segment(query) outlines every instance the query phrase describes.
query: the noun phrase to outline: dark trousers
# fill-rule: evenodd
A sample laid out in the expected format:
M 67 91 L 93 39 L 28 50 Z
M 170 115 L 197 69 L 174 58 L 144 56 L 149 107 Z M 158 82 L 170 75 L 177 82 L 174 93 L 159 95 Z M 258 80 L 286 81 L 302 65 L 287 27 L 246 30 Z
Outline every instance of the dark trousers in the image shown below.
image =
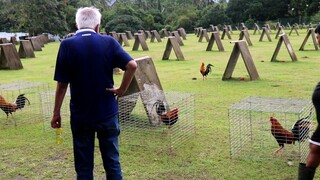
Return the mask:
M 111 118 L 97 123 L 93 126 L 82 126 L 77 124 L 76 121 L 71 121 L 71 126 L 73 138 L 74 158 L 75 168 L 77 175 L 77 180 L 89 180 L 93 179 L 94 157 L 94 151 L 95 135 L 97 132 L 97 137 L 99 141 L 99 145 L 104 167 L 106 174 L 106 178 L 109 180 L 122 180 L 122 175 L 120 163 L 118 144 L 118 138 L 120 131 L 118 121 L 118 117 L 117 115 Z

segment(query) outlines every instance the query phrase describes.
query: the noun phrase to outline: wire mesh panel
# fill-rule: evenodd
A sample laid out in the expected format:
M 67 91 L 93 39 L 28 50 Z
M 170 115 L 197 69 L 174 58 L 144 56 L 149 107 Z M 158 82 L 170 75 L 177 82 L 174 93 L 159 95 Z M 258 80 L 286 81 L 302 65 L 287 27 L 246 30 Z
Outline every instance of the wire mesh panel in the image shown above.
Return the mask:
M 165 147 L 174 148 L 179 146 L 192 138 L 195 132 L 195 102 L 194 95 L 189 93 L 183 93 L 173 92 L 169 93 L 161 92 L 164 94 L 167 104 L 161 104 L 163 103 L 162 99 L 152 98 L 146 101 L 143 101 L 146 92 L 143 91 L 118 98 L 119 114 L 119 118 L 121 130 L 120 141 L 126 144 L 153 147 Z M 151 97 L 160 97 L 155 95 Z
M 13 125 L 17 125 L 29 123 L 38 121 L 41 122 L 41 106 L 39 94 L 44 91 L 48 91 L 49 87 L 48 83 L 40 82 L 21 81 L 12 82 L 3 84 L 0 84 L 0 106 L 3 113 L 1 113 L 0 117 L 2 124 Z
M 51 126 L 50 122 L 53 115 L 54 106 L 55 100 L 55 91 L 48 91 L 40 93 L 41 103 L 41 108 L 43 124 L 43 129 L 46 130 L 51 130 Z M 69 126 L 70 112 L 69 108 L 70 94 L 69 89 L 66 93 L 62 106 L 60 111 L 62 120 L 62 127 Z
M 275 154 L 280 154 L 291 160 L 296 160 L 304 163 L 309 152 L 308 138 L 311 137 L 315 125 L 314 116 L 314 111 L 313 106 L 310 100 L 295 98 L 286 99 L 282 98 L 258 97 L 249 97 L 233 105 L 229 108 L 230 138 L 230 148 L 231 158 L 239 157 L 258 158 L 273 158 Z

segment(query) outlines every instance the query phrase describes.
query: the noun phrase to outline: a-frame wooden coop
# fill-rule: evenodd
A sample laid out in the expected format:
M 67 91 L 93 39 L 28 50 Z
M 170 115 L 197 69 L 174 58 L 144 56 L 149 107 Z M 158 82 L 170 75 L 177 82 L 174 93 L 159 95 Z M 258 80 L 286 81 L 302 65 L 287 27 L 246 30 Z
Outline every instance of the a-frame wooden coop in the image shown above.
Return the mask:
M 240 53 L 243 59 L 247 70 L 250 77 L 250 80 L 255 80 L 259 79 L 259 75 L 256 68 L 251 55 L 249 51 L 248 47 L 245 41 L 243 40 L 237 40 L 239 41 L 234 41 L 235 44 L 232 52 L 227 65 L 225 71 L 223 75 L 222 80 L 228 80 L 232 78 L 232 74 L 234 70 L 238 60 Z
M 200 33 L 200 36 L 198 42 L 202 42 L 202 41 L 204 37 L 207 43 L 209 41 L 209 37 L 206 29 L 202 29 Z
M 278 38 L 280 34 L 285 34 L 285 32 L 283 26 L 278 26 L 278 27 L 277 30 L 278 28 L 275 38 L 276 40 Z
M 180 46 L 184 46 L 184 44 L 178 32 L 179 31 L 174 31 L 170 33 L 173 34 L 171 35 L 175 37 L 177 41 Z
M 146 40 L 144 36 L 144 34 L 140 33 L 135 33 L 134 36 L 135 39 L 134 44 L 132 50 L 133 51 L 137 51 L 139 49 L 139 45 L 141 45 L 143 51 L 149 51 L 148 44 L 147 46 Z
M 120 143 L 127 145 L 137 145 L 140 147 L 145 146 L 148 150 L 154 148 L 158 150 L 169 147 L 170 151 L 190 140 L 195 135 L 195 101 L 193 93 L 169 92 L 164 92 L 161 85 L 156 69 L 151 58 L 147 56 L 141 58 L 135 59 L 138 65 L 132 81 L 125 95 L 118 98 L 119 118 L 119 123 L 122 131 L 119 139 Z
M 172 49 L 173 49 L 177 58 L 177 60 L 185 60 L 184 56 L 183 55 L 179 44 L 176 37 L 172 36 L 170 36 L 166 39 L 168 39 L 166 46 L 166 48 L 163 55 L 162 60 L 168 60 L 170 56 Z
M 280 50 L 280 49 L 283 42 L 285 44 L 291 58 L 293 62 L 297 61 L 298 60 L 293 48 L 289 40 L 287 35 L 286 34 L 282 34 L 282 36 L 281 34 L 276 48 L 271 60 L 271 62 L 276 62 L 277 60 L 277 56 Z
M 0 44 L 0 69 L 7 69 L 14 70 L 23 69 L 23 65 L 22 64 L 18 53 L 14 44 L 10 43 L 6 43 L 4 44 Z
M 245 38 L 249 46 L 253 46 L 252 42 L 249 36 L 248 30 L 247 29 L 243 29 L 242 31 L 241 29 L 241 32 L 239 36 L 239 40 L 243 40 Z
M 34 53 L 32 45 L 30 41 L 28 40 L 20 40 L 19 53 L 19 57 L 22 58 L 33 58 L 35 57 L 35 53 Z
M 299 31 L 298 33 L 299 26 L 296 24 L 294 24 L 291 29 L 289 33 L 289 37 L 290 35 L 291 37 L 292 31 L 295 31 L 297 36 L 299 36 Z
M 154 42 L 155 38 L 157 41 L 158 42 L 162 42 L 161 38 L 157 30 L 153 30 L 152 29 L 151 34 L 150 42 Z
M 315 50 L 318 50 L 319 49 L 318 46 L 315 34 L 315 29 L 313 28 L 309 28 L 306 36 L 300 48 L 298 49 L 301 51 L 303 51 L 306 43 L 307 43 L 308 40 L 311 35 L 312 39 Z
M 260 28 L 258 24 L 256 23 L 254 23 L 254 30 L 253 35 L 255 35 L 258 30 L 258 33 L 261 34 L 260 32 Z
M 159 78 L 153 62 L 151 58 L 147 56 L 145 57 L 135 59 L 138 66 L 133 79 L 129 86 L 127 91 L 124 96 L 134 94 L 138 92 L 147 91 L 147 93 L 140 93 L 140 97 L 142 101 L 145 111 L 148 117 L 151 126 L 157 126 L 162 123 L 161 118 L 154 109 L 160 101 L 163 105 L 163 109 L 169 113 L 171 110 L 167 101 Z M 129 115 L 135 106 L 138 98 L 139 97 L 135 97 L 124 109 L 119 109 L 120 116 L 125 116 Z
M 118 41 L 120 44 L 120 45 L 124 44 L 124 46 L 128 46 L 126 47 L 130 46 L 126 33 L 118 33 Z
M 212 32 L 211 35 L 208 45 L 206 49 L 206 51 L 211 51 L 214 43 L 215 41 L 217 45 L 219 51 L 224 51 L 224 48 L 222 43 L 221 40 L 219 33 L 220 32 Z
M 222 36 L 221 34 L 221 39 L 224 39 L 225 36 L 228 36 L 228 39 L 231 40 L 232 39 L 229 31 L 228 28 L 224 28 L 223 31 Z
M 269 31 L 267 27 L 263 27 L 262 30 L 262 31 L 259 41 L 261 42 L 263 39 L 264 35 L 266 35 L 270 43 L 272 41 L 270 36 Z

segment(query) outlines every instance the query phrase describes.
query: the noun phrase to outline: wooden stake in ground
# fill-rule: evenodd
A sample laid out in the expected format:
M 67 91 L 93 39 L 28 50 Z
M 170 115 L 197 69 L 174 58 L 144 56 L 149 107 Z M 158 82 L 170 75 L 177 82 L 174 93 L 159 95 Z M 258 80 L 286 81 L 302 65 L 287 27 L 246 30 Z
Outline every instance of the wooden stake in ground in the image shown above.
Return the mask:
M 247 45 L 245 41 L 243 40 L 237 40 L 239 41 L 234 41 L 235 44 L 232 52 L 225 70 L 222 80 L 227 80 L 231 79 L 233 72 L 236 66 L 240 53 L 244 61 L 245 65 L 250 77 L 250 80 L 255 80 L 259 79 L 259 76 L 254 63 L 252 57 L 250 53 Z
M 289 40 L 287 35 L 286 34 L 282 34 L 282 36 L 281 34 L 276 48 L 271 60 L 271 62 L 273 62 L 277 61 L 276 59 L 281 47 L 282 43 L 284 42 L 291 58 L 293 62 L 297 61 L 297 56 L 296 56 L 293 48 Z
M 305 38 L 300 48 L 299 47 L 299 51 L 303 51 L 304 49 L 305 44 L 307 43 L 308 39 L 310 36 L 311 34 L 312 40 L 316 51 L 317 50 L 319 49 L 318 46 L 315 33 L 315 29 L 313 28 L 309 28 L 309 29 Z

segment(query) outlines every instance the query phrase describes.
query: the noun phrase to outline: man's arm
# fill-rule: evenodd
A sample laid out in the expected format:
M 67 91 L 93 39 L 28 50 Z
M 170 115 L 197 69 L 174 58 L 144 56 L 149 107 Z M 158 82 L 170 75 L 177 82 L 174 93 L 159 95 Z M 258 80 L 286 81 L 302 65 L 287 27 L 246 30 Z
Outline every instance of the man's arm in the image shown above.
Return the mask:
M 66 93 L 68 85 L 68 83 L 65 83 L 57 82 L 55 98 L 55 103 L 54 107 L 53 116 L 51 122 L 51 127 L 54 128 L 60 128 L 61 126 L 61 119 L 60 110 Z
M 124 74 L 123 77 L 121 84 L 119 88 L 115 88 L 107 89 L 106 90 L 113 93 L 118 96 L 122 96 L 127 90 L 133 78 L 135 72 L 137 68 L 137 63 L 133 60 L 130 60 L 126 66 L 126 69 Z

